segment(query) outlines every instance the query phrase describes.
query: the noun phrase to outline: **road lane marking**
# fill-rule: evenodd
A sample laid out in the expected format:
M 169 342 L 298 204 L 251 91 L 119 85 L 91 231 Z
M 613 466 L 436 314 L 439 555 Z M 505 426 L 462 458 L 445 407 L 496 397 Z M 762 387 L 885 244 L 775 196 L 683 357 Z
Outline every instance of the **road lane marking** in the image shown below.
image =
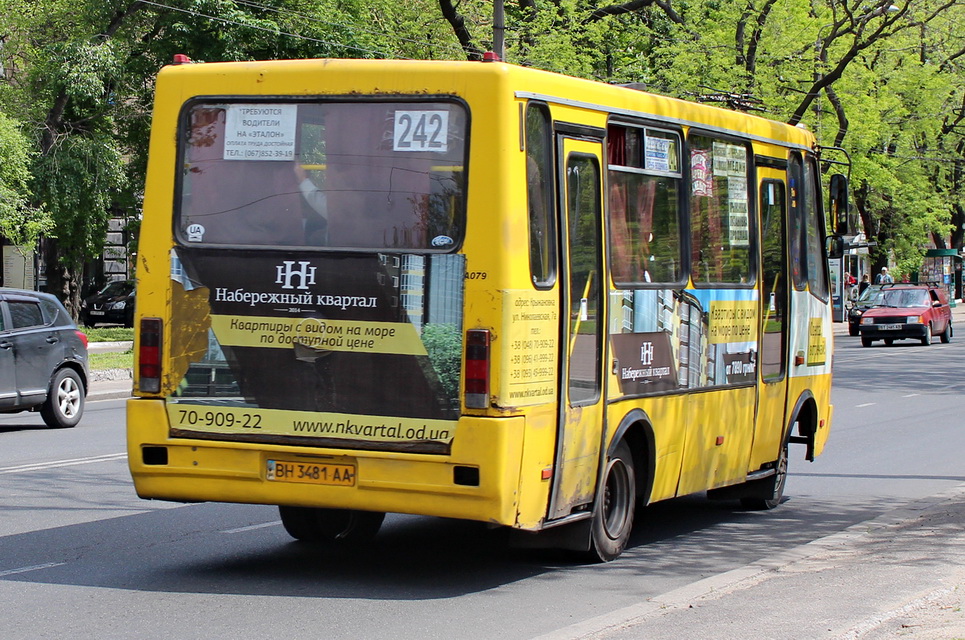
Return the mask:
M 865 403 L 857 405 L 856 404 L 856 408 L 862 408 L 875 405 L 877 403 L 871 402 L 869 403 Z
M 277 526 L 283 523 L 279 520 L 277 521 L 267 522 L 265 523 L 221 531 L 221 533 L 228 534 L 232 534 L 250 531 L 265 528 Z
M 908 398 L 915 397 L 921 395 L 918 393 L 911 393 L 913 394 L 908 394 L 901 397 Z
M 128 456 L 125 452 L 98 456 L 94 456 L 83 458 L 63 460 L 6 467 L 0 468 L 0 474 L 5 474 L 20 473 L 40 470 L 96 463 L 124 459 Z
M 30 566 L 7 570 L 0 571 L 0 578 L 12 575 L 20 574 L 64 565 L 64 562 L 51 562 L 43 564 Z

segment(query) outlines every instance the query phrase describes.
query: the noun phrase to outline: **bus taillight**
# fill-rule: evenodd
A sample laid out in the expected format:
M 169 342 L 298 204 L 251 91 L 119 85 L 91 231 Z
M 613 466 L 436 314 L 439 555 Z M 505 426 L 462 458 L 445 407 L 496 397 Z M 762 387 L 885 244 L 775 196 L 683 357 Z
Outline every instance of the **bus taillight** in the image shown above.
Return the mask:
M 488 330 L 480 330 L 468 330 L 466 334 L 466 362 L 465 385 L 465 404 L 467 408 L 482 409 L 487 408 L 489 403 L 490 342 L 490 334 Z
M 139 371 L 138 389 L 143 392 L 150 393 L 158 393 L 160 389 L 161 367 L 161 342 L 162 322 L 160 318 L 142 318 L 140 323 L 139 340 L 139 351 L 138 355 Z

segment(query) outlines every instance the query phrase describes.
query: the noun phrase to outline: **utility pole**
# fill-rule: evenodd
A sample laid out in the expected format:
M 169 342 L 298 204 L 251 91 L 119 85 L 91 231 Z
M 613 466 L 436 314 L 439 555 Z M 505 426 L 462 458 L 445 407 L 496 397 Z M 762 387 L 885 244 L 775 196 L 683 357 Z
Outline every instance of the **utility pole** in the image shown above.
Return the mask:
M 493 46 L 494 52 L 502 62 L 505 58 L 505 47 L 504 43 L 505 29 L 504 0 L 494 0 L 493 29 Z

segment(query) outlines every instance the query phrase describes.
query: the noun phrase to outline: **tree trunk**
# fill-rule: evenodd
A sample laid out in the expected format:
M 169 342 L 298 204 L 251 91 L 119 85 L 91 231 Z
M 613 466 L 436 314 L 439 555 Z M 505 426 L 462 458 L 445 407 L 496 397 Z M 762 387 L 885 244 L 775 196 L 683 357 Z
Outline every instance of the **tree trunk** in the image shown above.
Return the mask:
M 72 318 L 77 321 L 80 313 L 81 291 L 81 278 L 80 274 L 84 270 L 76 268 L 72 269 L 67 265 L 63 265 L 60 260 L 56 239 L 46 238 L 41 242 L 41 253 L 45 267 L 46 284 L 43 290 L 56 296 L 62 301 Z

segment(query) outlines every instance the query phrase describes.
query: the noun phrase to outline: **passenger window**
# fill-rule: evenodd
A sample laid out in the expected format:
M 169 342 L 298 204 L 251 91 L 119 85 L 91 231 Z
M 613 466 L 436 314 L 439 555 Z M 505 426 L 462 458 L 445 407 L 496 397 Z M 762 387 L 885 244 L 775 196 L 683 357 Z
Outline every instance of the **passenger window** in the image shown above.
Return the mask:
M 29 302 L 8 302 L 8 308 L 10 312 L 12 327 L 14 329 L 18 329 L 41 326 L 45 325 L 39 304 Z
M 688 137 L 691 167 L 691 248 L 691 275 L 695 286 L 720 283 L 737 284 L 751 284 L 755 281 L 752 269 L 752 229 L 748 193 L 748 151 L 745 145 L 698 135 Z
M 608 128 L 608 230 L 610 238 L 610 262 L 613 282 L 623 286 L 647 283 L 676 283 L 682 279 L 683 272 L 680 225 L 680 139 L 675 133 L 639 127 L 612 125 Z

